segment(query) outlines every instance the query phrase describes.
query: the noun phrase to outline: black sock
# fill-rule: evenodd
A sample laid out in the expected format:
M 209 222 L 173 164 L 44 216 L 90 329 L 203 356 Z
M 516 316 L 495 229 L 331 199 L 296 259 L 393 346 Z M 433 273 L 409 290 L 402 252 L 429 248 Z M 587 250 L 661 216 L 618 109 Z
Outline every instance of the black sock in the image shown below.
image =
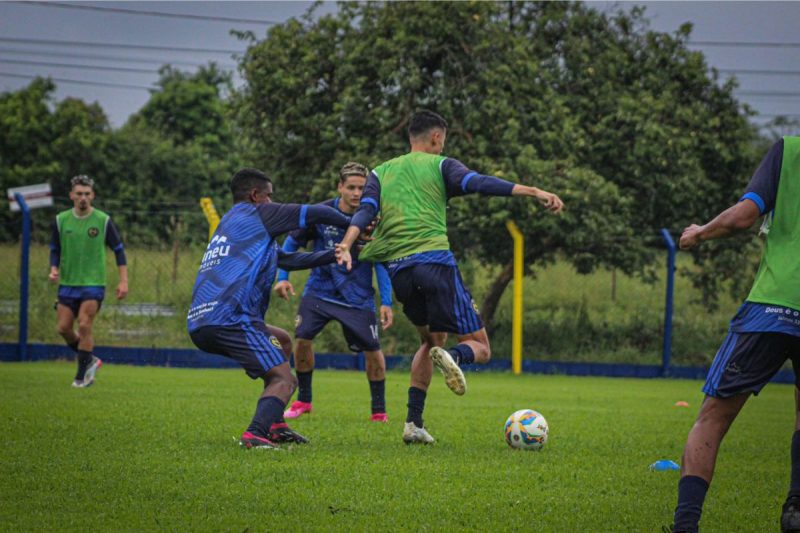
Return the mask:
M 312 403 L 312 378 L 313 370 L 306 372 L 295 371 L 298 381 L 298 393 L 297 400 L 303 402 L 308 403 Z
M 424 410 L 424 406 L 426 395 L 426 391 L 415 387 L 410 387 L 408 393 L 408 412 L 406 422 L 413 422 L 418 427 L 423 428 L 423 423 L 422 414 Z
M 800 498 L 800 429 L 793 434 L 791 446 L 791 466 L 790 487 L 788 495 L 788 498 Z
M 675 511 L 673 530 L 681 532 L 697 532 L 702 511 L 703 504 L 709 485 L 705 480 L 697 476 L 685 476 L 680 479 L 678 487 L 678 504 Z
M 286 404 L 275 396 L 261 397 L 258 402 L 255 414 L 247 430 L 248 432 L 267 439 L 271 425 L 281 418 Z
M 373 381 L 369 381 L 371 397 L 371 410 L 372 414 L 379 413 L 386 413 L 385 400 L 385 379 L 381 380 Z
M 78 353 L 79 350 L 78 349 L 79 340 L 75 340 L 75 341 L 71 343 L 67 343 L 67 345 L 73 352 Z
M 92 360 L 92 353 L 89 351 L 79 349 L 77 352 L 78 356 L 78 368 L 75 380 L 84 380 L 85 372 Z
M 465 344 L 458 344 L 458 345 L 451 347 L 448 351 L 453 357 L 455 361 L 458 365 L 462 365 L 473 364 L 475 360 L 474 352 L 470 346 Z

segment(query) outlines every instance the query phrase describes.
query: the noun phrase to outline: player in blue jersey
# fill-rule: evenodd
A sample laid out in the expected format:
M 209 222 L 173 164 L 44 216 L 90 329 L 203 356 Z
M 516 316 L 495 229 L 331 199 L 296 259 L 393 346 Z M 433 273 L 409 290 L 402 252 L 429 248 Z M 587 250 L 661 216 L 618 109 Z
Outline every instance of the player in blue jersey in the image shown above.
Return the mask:
M 424 427 L 422 413 L 434 366 L 444 373 L 446 384 L 457 394 L 464 394 L 467 385 L 459 365 L 489 362 L 491 355 L 489 340 L 471 296 L 463 282 L 447 239 L 446 204 L 450 198 L 475 193 L 490 196 L 522 196 L 535 198 L 551 212 L 559 213 L 564 205 L 558 196 L 534 187 L 517 184 L 470 170 L 458 160 L 442 156 L 448 125 L 441 116 L 429 111 L 419 111 L 411 117 L 408 129 L 411 152 L 377 166 L 369 175 L 359 208 L 337 251 L 339 264 L 350 264 L 349 248 L 369 222 L 381 212 L 381 220 L 374 234 L 374 240 L 365 247 L 361 256 L 363 260 L 382 262 L 387 266 L 396 298 L 403 304 L 403 311 L 417 328 L 420 338 L 420 346 L 412 362 L 407 416 L 402 439 L 407 443 L 431 443 L 435 441 Z M 459 343 L 447 351 L 442 349 L 449 332 L 456 335 Z
M 750 293 L 731 321 L 728 334 L 718 351 L 710 368 L 703 390 L 706 395 L 695 422 L 688 435 L 681 463 L 681 475 L 672 531 L 676 533 L 697 533 L 705 498 L 714 474 L 716 459 L 722 440 L 751 394 L 756 396 L 787 361 L 791 360 L 795 375 L 795 421 L 791 447 L 790 486 L 781 516 L 781 532 L 800 532 L 800 382 L 797 377 L 800 369 L 800 230 L 800 137 L 785 137 L 773 145 L 757 168 L 740 200 L 705 225 L 689 225 L 680 236 L 680 249 L 691 249 L 706 240 L 722 238 L 751 228 L 761 216 L 765 216 L 761 229 L 765 242 L 760 266 Z
M 313 269 L 305 286 L 296 320 L 295 369 L 299 384 L 297 399 L 284 414 L 285 418 L 295 418 L 312 411 L 312 378 L 315 361 L 312 341 L 331 319 L 340 323 L 350 350 L 364 352 L 371 397 L 371 421 L 387 422 L 385 395 L 385 358 L 380 348 L 372 279 L 372 264 L 367 262 L 354 262 L 350 271 L 345 266 L 325 265 Z M 339 171 L 338 196 L 321 204 L 334 208 L 347 215 L 352 215 L 358 207 L 368 172 L 367 168 L 359 163 L 349 162 Z M 293 252 L 313 241 L 314 251 L 333 250 L 343 237 L 345 229 L 333 225 L 317 224 L 290 233 L 283 245 L 283 251 Z M 376 263 L 375 268 L 381 299 L 380 314 L 383 330 L 389 328 L 393 321 L 390 280 L 385 267 Z M 278 295 L 287 300 L 295 293 L 287 271 L 279 270 L 278 282 L 274 289 Z
M 321 223 L 346 227 L 350 218 L 327 206 L 270 203 L 273 190 L 271 180 L 263 173 L 254 169 L 242 169 L 233 176 L 231 183 L 234 205 L 221 220 L 202 258 L 187 319 L 190 337 L 196 346 L 204 351 L 225 356 L 237 361 L 252 379 L 263 379 L 264 387 L 251 423 L 240 439 L 240 444 L 248 448 L 276 448 L 279 442 L 308 442 L 305 438 L 289 429 L 283 421 L 283 412 L 297 385 L 279 340 L 264 322 L 264 316 L 268 308 L 272 283 L 279 267 L 289 270 L 309 268 L 333 262 L 334 250 L 309 253 L 284 253 L 274 239 L 290 231 Z

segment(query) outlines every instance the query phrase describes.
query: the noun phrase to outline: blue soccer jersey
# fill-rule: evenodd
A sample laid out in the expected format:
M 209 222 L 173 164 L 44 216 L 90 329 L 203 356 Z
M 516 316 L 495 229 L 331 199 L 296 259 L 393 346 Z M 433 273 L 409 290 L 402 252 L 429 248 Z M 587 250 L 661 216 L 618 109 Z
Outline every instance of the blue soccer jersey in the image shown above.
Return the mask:
M 303 296 L 311 296 L 334 303 L 360 309 L 375 311 L 374 292 L 372 281 L 372 263 L 354 260 L 350 272 L 344 265 L 326 264 L 313 269 L 305 286 Z M 331 250 L 343 239 L 346 229 L 328 224 L 316 224 L 291 232 L 284 243 L 283 248 L 284 252 L 293 252 L 313 241 L 313 249 L 316 253 Z M 377 263 L 375 267 L 381 300 L 381 305 L 391 306 L 391 283 L 385 268 Z M 339 210 L 339 198 L 334 198 L 319 205 Z M 279 281 L 289 279 L 288 272 L 281 270 L 278 276 Z
M 210 324 L 220 326 L 262 321 L 269 305 L 271 288 L 278 266 L 288 269 L 309 268 L 334 261 L 334 250 L 306 254 L 288 254 L 282 251 L 275 241 L 276 237 L 287 232 L 319 223 L 331 224 L 346 228 L 351 219 L 328 207 L 278 203 L 256 204 L 243 202 L 237 204 L 222 218 L 202 258 L 187 319 L 189 333 Z

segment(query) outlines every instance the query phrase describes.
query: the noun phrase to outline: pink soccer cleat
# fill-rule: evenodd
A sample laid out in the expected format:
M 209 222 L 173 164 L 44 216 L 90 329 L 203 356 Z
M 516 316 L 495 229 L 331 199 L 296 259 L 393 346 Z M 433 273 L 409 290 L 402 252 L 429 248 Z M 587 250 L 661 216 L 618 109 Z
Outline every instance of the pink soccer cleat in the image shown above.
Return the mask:
M 373 413 L 370 418 L 370 421 L 375 422 L 388 423 L 388 417 L 386 413 Z
M 240 446 L 250 449 L 254 448 L 261 449 L 280 449 L 276 443 L 268 439 L 258 436 L 246 431 L 242 435 L 239 442 Z
M 284 412 L 284 418 L 289 419 L 295 419 L 299 417 L 305 413 L 311 413 L 313 404 L 299 401 L 294 401 L 291 405 L 289 409 Z

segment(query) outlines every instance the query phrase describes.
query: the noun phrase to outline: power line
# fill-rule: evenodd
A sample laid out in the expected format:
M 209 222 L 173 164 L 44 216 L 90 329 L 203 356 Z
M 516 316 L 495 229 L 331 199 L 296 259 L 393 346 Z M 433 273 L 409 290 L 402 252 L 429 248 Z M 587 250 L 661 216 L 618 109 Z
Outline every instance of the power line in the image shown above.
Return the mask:
M 118 14 L 172 18 L 209 21 L 216 22 L 229 22 L 246 24 L 273 25 L 280 24 L 276 21 L 261 19 L 253 19 L 203 15 L 171 13 L 166 12 L 137 10 L 124 8 L 110 7 L 89 6 L 70 3 L 50 2 L 17 1 L 12 3 L 31 5 L 39 7 L 48 7 L 102 12 Z
M 158 88 L 154 86 L 146 86 L 126 84 L 120 84 L 95 81 L 78 80 L 59 78 L 47 76 L 47 77 L 31 75 L 25 75 L 2 72 L 0 72 L 0 77 L 6 77 L 26 79 L 46 78 L 59 83 L 95 86 L 127 89 L 148 90 L 157 90 Z
M 97 65 L 73 64 L 46 62 L 0 59 L 0 63 L 33 66 L 41 66 L 61 68 L 77 68 L 86 70 L 90 69 L 95 70 L 99 70 L 121 72 L 157 74 L 157 70 L 150 69 L 123 67 L 113 67 Z
M 736 94 L 740 95 L 756 97 L 800 97 L 800 92 L 796 91 L 737 91 Z
M 53 51 L 46 51 L 24 50 L 4 48 L 0 48 L 0 53 L 5 54 L 12 54 L 30 56 L 36 56 L 57 57 L 75 59 L 83 59 L 120 62 L 141 63 L 154 63 L 159 65 L 163 65 L 167 64 L 189 66 L 194 67 L 207 66 L 209 63 L 204 63 L 176 60 L 166 60 L 162 58 L 152 58 L 130 57 L 95 54 L 65 53 Z M 231 64 L 223 64 L 214 62 L 217 67 L 224 69 L 235 69 L 237 65 Z
M 60 46 L 71 46 L 95 48 L 108 48 L 131 49 L 151 50 L 175 52 L 191 52 L 223 54 L 235 54 L 244 52 L 245 50 L 201 48 L 170 46 L 144 45 L 120 43 L 95 42 L 54 40 L 4 37 L 0 37 L 0 42 L 23 43 L 37 45 Z
M 800 48 L 800 42 L 774 42 L 752 41 L 748 42 L 742 41 L 695 41 L 693 40 L 688 42 L 689 45 L 719 47 L 744 47 L 757 48 L 761 47 L 774 48 Z
M 792 76 L 800 76 L 800 71 L 796 70 L 776 70 L 754 69 L 717 69 L 718 72 L 723 73 L 754 75 L 769 75 Z

